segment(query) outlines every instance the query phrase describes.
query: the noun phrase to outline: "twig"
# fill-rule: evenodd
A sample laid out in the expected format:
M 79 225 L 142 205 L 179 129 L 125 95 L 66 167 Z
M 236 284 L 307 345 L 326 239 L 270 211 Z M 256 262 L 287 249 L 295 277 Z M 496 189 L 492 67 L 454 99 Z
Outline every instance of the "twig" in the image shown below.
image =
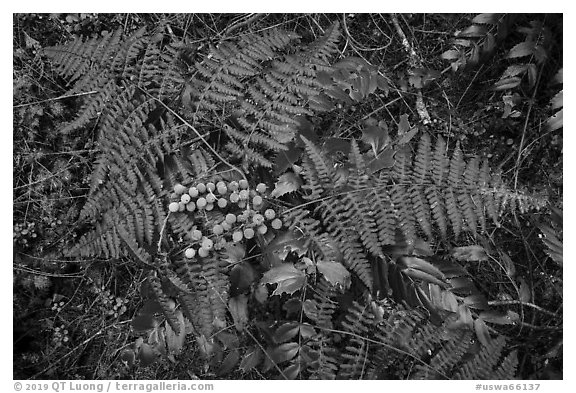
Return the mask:
M 70 95 L 66 95 L 49 99 L 47 99 L 30 103 L 15 105 L 13 105 L 13 109 L 29 106 L 38 104 L 46 102 L 59 100 L 69 98 L 75 97 L 92 94 L 98 93 L 98 91 L 91 91 L 89 92 L 79 93 Z
M 545 309 L 535 304 L 518 300 L 507 300 L 505 301 L 489 301 L 488 304 L 492 306 L 513 305 L 519 305 L 531 307 L 541 312 L 556 318 L 560 318 L 560 316 L 555 313 Z
M 221 34 L 221 35 L 225 37 L 229 35 L 234 31 L 240 28 L 250 24 L 265 16 L 266 15 L 261 13 L 257 13 L 255 14 L 247 15 L 244 20 L 242 20 L 233 24 L 224 30 Z
M 403 45 L 409 57 L 409 61 L 410 67 L 414 69 L 422 67 L 422 63 L 413 47 L 410 43 L 408 39 L 402 29 L 400 25 L 396 14 L 390 14 L 392 21 L 397 33 L 400 37 Z M 421 89 L 417 87 L 416 102 L 416 108 L 419 115 L 423 123 L 427 124 L 431 122 L 430 116 L 428 112 L 424 103 Z

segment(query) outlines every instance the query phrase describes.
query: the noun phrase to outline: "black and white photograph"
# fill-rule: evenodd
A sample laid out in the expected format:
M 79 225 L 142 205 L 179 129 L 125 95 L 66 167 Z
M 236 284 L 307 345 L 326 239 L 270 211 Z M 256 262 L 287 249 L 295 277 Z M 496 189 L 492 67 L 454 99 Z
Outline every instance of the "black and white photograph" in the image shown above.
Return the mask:
M 153 391 L 216 390 L 218 381 L 322 380 L 435 381 L 475 380 L 465 390 L 540 390 L 539 381 L 563 380 L 563 19 L 563 13 L 383 13 L 375 12 L 341 13 L 13 13 L 12 182 L 13 249 L 12 284 L 13 344 L 12 380 L 15 390 L 106 391 L 106 380 L 113 391 L 136 390 L 129 382 L 159 381 Z

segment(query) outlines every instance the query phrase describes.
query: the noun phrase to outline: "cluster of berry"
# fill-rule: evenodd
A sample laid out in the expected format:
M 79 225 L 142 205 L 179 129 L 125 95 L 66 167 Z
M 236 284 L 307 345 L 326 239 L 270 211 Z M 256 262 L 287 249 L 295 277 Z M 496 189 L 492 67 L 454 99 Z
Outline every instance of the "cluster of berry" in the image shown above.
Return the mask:
M 267 189 L 266 184 L 260 183 L 254 189 L 250 189 L 247 180 L 225 182 L 221 180 L 215 184 L 211 182 L 206 183 L 199 183 L 189 188 L 179 184 L 175 184 L 168 210 L 173 213 L 180 212 L 211 211 L 216 208 L 226 214 L 221 222 L 217 222 L 208 230 L 212 233 L 205 234 L 195 227 L 190 234 L 190 239 L 195 243 L 185 250 L 186 258 L 193 258 L 197 255 L 201 257 L 207 257 L 212 249 L 219 250 L 230 240 L 235 243 L 240 242 L 244 239 L 252 239 L 256 233 L 265 234 L 270 227 L 276 230 L 280 229 L 284 223 L 277 217 L 275 210 L 270 208 L 265 209 L 265 202 L 263 196 Z

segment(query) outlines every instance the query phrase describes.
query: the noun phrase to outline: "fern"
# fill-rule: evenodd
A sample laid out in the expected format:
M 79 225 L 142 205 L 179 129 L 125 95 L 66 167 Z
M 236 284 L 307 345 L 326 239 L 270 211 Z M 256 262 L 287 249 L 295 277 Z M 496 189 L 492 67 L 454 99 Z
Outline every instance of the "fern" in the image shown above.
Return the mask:
M 193 119 L 199 119 L 205 111 L 220 111 L 224 109 L 232 121 L 223 128 L 228 138 L 225 146 L 228 151 L 242 160 L 243 165 L 272 166 L 270 152 L 279 152 L 287 149 L 287 144 L 294 139 L 298 131 L 297 116 L 312 115 L 319 110 L 312 105 L 316 97 L 322 93 L 322 86 L 316 79 L 316 72 L 330 68 L 327 60 L 336 50 L 335 43 L 338 37 L 338 25 L 335 24 L 319 39 L 307 47 L 302 47 L 294 53 L 285 54 L 287 47 L 299 37 L 294 34 L 277 29 L 260 36 L 245 36 L 237 44 L 226 42 L 216 48 L 212 48 L 208 57 L 196 65 L 197 73 L 189 82 L 185 94 L 190 101 Z

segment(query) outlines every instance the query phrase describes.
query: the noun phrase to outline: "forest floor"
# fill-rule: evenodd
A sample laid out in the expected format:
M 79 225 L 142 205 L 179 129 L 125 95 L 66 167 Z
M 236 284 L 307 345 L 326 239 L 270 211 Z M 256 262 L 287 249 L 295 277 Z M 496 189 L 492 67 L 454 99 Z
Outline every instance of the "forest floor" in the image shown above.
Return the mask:
M 91 171 L 99 152 L 94 128 L 70 134 L 58 132 L 61 126 L 74 117 L 77 110 L 74 99 L 63 97 L 69 88 L 41 54 L 43 48 L 67 42 L 75 35 L 97 37 L 121 27 L 127 31 L 144 26 L 186 40 L 200 52 L 209 49 L 207 44 L 276 26 L 300 33 L 303 41 L 314 39 L 320 26 L 339 19 L 345 32 L 339 44 L 342 54 L 357 56 L 384 70 L 398 91 L 397 100 L 389 99 L 382 111 L 393 122 L 408 113 L 411 122 L 452 142 L 459 141 L 466 154 L 473 153 L 490 159 L 512 183 L 548 199 L 548 209 L 511 218 L 494 234 L 500 260 L 511 264 L 478 264 L 468 267 L 477 279 L 475 284 L 492 299 L 492 304 L 522 315 L 522 324 L 494 326 L 519 353 L 518 376 L 523 379 L 562 379 L 562 342 L 563 284 L 562 267 L 542 244 L 539 225 L 546 223 L 561 240 L 563 193 L 563 128 L 547 125 L 561 106 L 553 101 L 561 87 L 556 76 L 562 65 L 562 15 L 515 15 L 507 33 L 492 45 L 463 47 L 462 52 L 452 52 L 456 32 L 468 31 L 462 38 L 476 39 L 479 25 L 472 23 L 474 14 L 404 14 L 394 17 L 379 14 L 313 15 L 272 15 L 100 14 L 14 14 L 13 21 L 13 373 L 15 379 L 185 379 L 214 377 L 206 373 L 194 343 L 175 361 L 165 361 L 138 368 L 128 367 L 119 354 L 135 341 L 131 321 L 143 303 L 139 288 L 145 277 L 140 268 L 128 260 L 66 258 L 63 252 L 78 240 L 79 213 L 89 191 Z M 372 113 L 384 106 L 377 102 L 332 119 L 337 125 L 378 122 Z M 544 59 L 514 56 L 514 50 L 529 34 L 541 34 Z M 430 121 L 423 125 L 417 102 L 420 92 Z M 415 58 L 408 55 L 398 31 L 402 31 L 414 51 Z M 417 72 L 407 73 L 409 63 L 418 62 Z M 502 83 L 504 72 L 509 72 L 508 87 Z M 522 66 L 524 71 L 509 71 L 510 65 Z M 246 378 L 238 371 L 233 378 Z M 541 31 L 534 33 L 535 26 L 543 26 Z

